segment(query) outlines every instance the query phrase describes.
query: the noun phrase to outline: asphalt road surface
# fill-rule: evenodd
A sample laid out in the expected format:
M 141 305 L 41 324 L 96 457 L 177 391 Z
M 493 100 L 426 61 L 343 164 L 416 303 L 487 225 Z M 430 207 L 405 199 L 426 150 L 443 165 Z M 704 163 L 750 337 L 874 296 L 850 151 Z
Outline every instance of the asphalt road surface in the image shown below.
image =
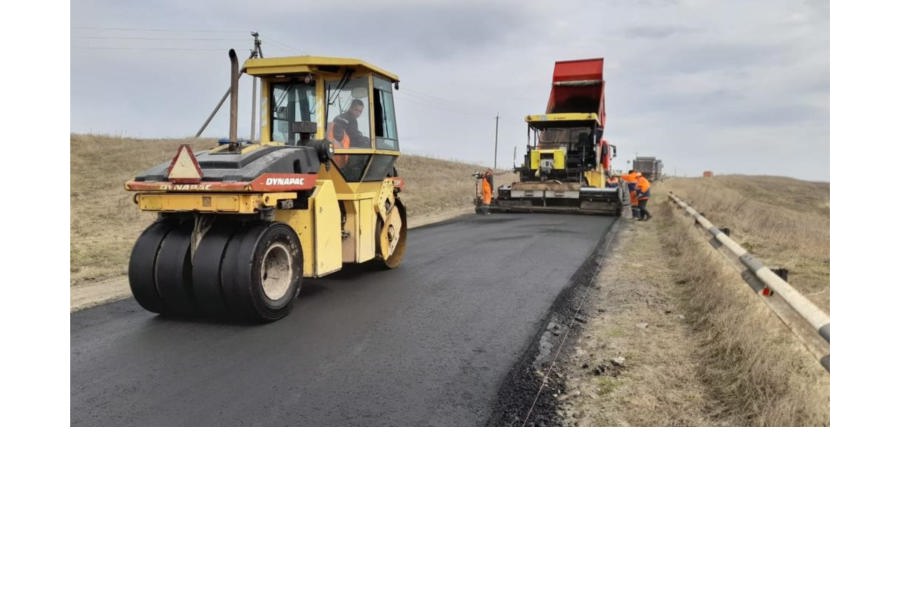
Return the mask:
M 165 318 L 145 311 L 131 298 L 71 314 L 71 426 L 486 426 L 505 377 L 531 345 L 554 302 L 586 260 L 594 255 L 616 218 L 584 215 L 497 214 L 467 217 L 410 231 L 404 264 L 390 272 L 354 265 L 323 279 L 305 279 L 292 313 L 280 321 L 260 326 Z

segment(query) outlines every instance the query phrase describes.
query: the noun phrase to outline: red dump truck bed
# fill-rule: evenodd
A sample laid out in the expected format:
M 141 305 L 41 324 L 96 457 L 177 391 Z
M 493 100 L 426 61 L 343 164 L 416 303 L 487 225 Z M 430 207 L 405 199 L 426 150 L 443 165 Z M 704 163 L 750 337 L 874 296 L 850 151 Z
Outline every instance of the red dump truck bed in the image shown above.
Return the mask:
M 594 113 L 598 115 L 601 127 L 605 128 L 605 83 L 603 79 L 603 58 L 556 61 L 553 73 L 551 90 L 546 109 L 547 114 L 560 113 Z

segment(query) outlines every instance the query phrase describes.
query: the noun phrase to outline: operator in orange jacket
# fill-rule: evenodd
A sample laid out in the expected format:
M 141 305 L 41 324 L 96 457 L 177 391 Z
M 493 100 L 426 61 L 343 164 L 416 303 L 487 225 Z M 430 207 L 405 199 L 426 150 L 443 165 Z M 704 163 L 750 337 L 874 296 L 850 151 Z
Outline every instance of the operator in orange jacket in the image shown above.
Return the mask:
M 358 124 L 358 120 L 365 110 L 363 101 L 359 99 L 354 99 L 351 103 L 347 111 L 335 117 L 329 129 L 329 135 L 336 147 L 346 148 L 355 147 L 369 147 L 371 143 L 370 139 L 361 133 Z
M 646 207 L 649 200 L 651 184 L 643 175 L 639 173 L 636 182 L 636 192 L 638 204 L 639 220 L 650 220 L 652 217 Z
M 365 110 L 364 102 L 359 99 L 353 99 L 348 109 L 334 118 L 328 125 L 326 134 L 328 139 L 333 143 L 335 148 L 367 147 L 371 145 L 370 139 L 359 131 L 358 120 Z M 331 159 L 337 166 L 342 168 L 347 165 L 350 155 L 338 154 Z M 343 203 L 340 204 L 343 209 Z
M 637 197 L 637 192 L 636 187 L 639 174 L 632 168 L 628 173 L 621 176 L 622 181 L 626 182 L 629 192 L 630 202 L 632 213 L 632 218 L 637 220 L 640 216 L 639 207 Z

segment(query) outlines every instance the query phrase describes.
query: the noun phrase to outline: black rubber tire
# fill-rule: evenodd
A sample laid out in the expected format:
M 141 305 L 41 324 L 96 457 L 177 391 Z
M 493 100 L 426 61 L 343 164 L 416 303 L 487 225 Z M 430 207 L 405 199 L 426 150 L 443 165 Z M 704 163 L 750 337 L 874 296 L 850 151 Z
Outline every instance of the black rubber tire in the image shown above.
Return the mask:
M 235 230 L 234 224 L 229 222 L 220 220 L 204 235 L 194 254 L 193 260 L 192 281 L 194 295 L 199 313 L 217 319 L 226 319 L 229 313 L 222 286 L 222 264 L 226 249 L 231 240 Z
M 135 299 L 146 310 L 156 313 L 161 313 L 165 307 L 157 289 L 155 276 L 157 259 L 161 244 L 168 234 L 175 228 L 176 224 L 172 219 L 159 219 L 145 229 L 134 244 L 129 260 L 128 277 L 130 288 Z
M 155 268 L 157 289 L 164 305 L 161 314 L 180 317 L 193 316 L 198 313 L 192 287 L 192 269 L 190 251 L 191 243 L 192 221 L 180 225 L 172 230 L 165 238 L 160 246 Z
M 299 293 L 302 281 L 303 265 L 302 249 L 296 233 L 291 227 L 283 223 L 257 223 L 235 233 L 225 250 L 222 264 L 221 281 L 226 303 L 232 316 L 240 320 L 263 321 L 273 321 L 283 318 L 291 312 L 294 300 Z

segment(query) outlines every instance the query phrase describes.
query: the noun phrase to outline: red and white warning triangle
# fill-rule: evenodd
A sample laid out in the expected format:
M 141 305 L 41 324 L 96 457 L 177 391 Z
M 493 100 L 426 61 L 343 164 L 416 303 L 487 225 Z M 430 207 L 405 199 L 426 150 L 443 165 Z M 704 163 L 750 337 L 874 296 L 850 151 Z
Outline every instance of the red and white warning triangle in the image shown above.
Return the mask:
M 168 167 L 167 177 L 170 181 L 186 183 L 197 182 L 201 181 L 203 176 L 198 162 L 195 156 L 187 144 L 182 144 Z

